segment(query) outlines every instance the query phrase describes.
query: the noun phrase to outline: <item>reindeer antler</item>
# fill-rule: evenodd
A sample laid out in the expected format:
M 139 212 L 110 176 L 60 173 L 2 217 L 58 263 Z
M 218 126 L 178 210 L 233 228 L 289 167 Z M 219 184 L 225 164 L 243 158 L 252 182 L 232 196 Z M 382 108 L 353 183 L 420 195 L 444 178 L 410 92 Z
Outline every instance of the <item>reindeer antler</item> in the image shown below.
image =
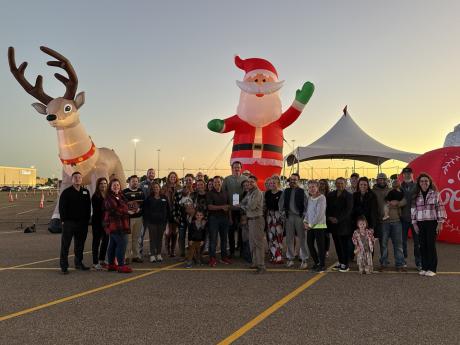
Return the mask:
M 45 53 L 53 57 L 59 61 L 48 61 L 46 65 L 57 67 L 64 69 L 67 73 L 69 78 L 67 78 L 59 73 L 55 73 L 54 76 L 65 85 L 66 91 L 63 97 L 67 99 L 73 100 L 76 94 L 77 89 L 78 85 L 78 79 L 76 73 L 68 59 L 59 53 L 45 46 L 41 46 L 40 49 Z
M 19 67 L 16 67 L 14 47 L 8 47 L 8 59 L 11 72 L 16 79 L 19 83 L 25 90 L 27 92 L 41 102 L 46 105 L 54 99 L 46 94 L 43 89 L 43 79 L 41 75 L 38 75 L 36 79 L 35 85 L 33 87 L 26 79 L 24 73 L 28 63 L 24 61 Z

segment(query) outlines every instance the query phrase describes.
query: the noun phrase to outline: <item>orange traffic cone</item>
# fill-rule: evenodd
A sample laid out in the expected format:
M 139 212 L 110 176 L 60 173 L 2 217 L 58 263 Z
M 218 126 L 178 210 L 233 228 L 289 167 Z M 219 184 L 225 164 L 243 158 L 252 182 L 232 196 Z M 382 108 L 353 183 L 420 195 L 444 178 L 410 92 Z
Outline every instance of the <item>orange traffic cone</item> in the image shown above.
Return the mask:
M 10 190 L 8 197 L 9 202 L 13 202 L 14 201 L 13 196 L 11 191 Z
M 44 196 L 43 191 L 41 197 L 40 201 L 39 208 L 43 209 L 44 207 Z

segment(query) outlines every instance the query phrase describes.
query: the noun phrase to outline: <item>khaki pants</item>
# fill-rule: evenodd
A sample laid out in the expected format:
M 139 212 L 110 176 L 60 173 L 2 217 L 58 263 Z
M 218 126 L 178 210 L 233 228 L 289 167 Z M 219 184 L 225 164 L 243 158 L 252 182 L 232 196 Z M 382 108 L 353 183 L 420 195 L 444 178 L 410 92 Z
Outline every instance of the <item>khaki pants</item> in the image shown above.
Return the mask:
M 131 232 L 128 236 L 128 243 L 125 254 L 125 258 L 130 260 L 134 258 L 134 257 L 141 258 L 141 256 L 139 250 L 139 245 L 138 241 L 140 234 L 142 223 L 142 217 L 138 217 L 136 218 L 130 218 L 130 226 Z
M 191 241 L 192 244 L 191 245 L 189 244 L 187 256 L 187 261 L 191 262 L 194 256 L 197 262 L 197 263 L 201 263 L 201 242 L 199 241 Z
M 288 216 L 285 226 L 286 234 L 286 242 L 287 250 L 286 255 L 288 260 L 294 260 L 295 256 L 295 238 L 297 234 L 299 241 L 299 246 L 300 248 L 299 253 L 300 259 L 304 261 L 308 259 L 309 255 L 306 242 L 305 230 L 303 222 L 303 218 L 297 215 L 293 214 Z
M 249 242 L 251 250 L 252 258 L 252 264 L 260 268 L 265 268 L 264 258 L 265 256 L 265 244 L 266 238 L 264 230 L 265 226 L 265 221 L 263 216 L 252 219 L 248 219 L 249 237 Z

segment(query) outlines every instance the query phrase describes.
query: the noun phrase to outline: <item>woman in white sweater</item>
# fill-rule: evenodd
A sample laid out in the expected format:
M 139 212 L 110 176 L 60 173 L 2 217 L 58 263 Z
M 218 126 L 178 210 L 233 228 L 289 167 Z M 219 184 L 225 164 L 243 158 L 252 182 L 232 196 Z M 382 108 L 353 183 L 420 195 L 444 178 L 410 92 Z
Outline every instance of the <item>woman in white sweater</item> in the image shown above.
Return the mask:
M 310 180 L 308 183 L 308 191 L 309 193 L 307 210 L 305 211 L 304 225 L 307 232 L 306 236 L 307 240 L 307 244 L 312 258 L 314 261 L 313 269 L 321 273 L 325 271 L 325 256 L 326 222 L 326 199 L 324 195 L 319 192 L 319 183 L 315 180 Z M 315 240 L 318 250 L 315 248 Z

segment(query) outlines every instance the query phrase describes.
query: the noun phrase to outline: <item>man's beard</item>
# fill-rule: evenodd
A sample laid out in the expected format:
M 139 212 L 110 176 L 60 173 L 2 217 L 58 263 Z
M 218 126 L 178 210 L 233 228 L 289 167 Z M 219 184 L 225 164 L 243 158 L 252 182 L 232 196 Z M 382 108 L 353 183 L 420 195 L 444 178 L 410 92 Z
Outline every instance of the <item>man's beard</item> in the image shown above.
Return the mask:
M 263 127 L 279 119 L 282 113 L 281 102 L 278 92 L 267 94 L 261 97 L 241 91 L 239 103 L 237 109 L 237 115 L 243 120 L 255 127 Z

